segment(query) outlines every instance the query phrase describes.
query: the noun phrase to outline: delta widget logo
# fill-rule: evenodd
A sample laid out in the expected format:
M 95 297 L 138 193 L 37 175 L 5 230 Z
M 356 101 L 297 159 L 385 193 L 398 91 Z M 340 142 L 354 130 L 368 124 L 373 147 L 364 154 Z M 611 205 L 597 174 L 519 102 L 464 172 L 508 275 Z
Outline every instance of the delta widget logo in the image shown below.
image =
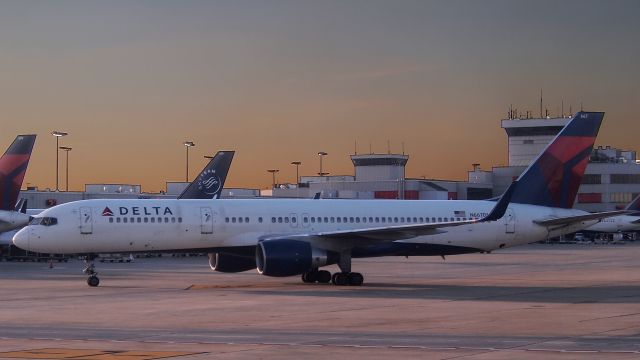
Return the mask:
M 105 207 L 105 208 L 102 213 L 102 216 L 114 216 L 114 215 L 111 209 L 108 208 L 110 207 Z
M 203 172 L 200 176 L 198 180 L 198 189 L 208 195 L 212 195 L 216 193 L 220 190 L 221 182 L 215 171 L 210 169 Z

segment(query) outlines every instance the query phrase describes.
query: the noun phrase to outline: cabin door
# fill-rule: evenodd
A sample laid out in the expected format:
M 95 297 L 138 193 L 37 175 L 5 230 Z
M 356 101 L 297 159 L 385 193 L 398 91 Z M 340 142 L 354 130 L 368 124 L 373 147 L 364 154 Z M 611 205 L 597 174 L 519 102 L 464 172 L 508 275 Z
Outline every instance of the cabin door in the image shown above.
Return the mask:
M 93 226 L 92 212 L 90 207 L 80 207 L 80 230 L 81 234 L 92 234 Z
M 505 222 L 505 231 L 508 235 L 509 234 L 515 233 L 515 216 L 514 212 L 511 208 L 507 208 L 506 212 L 504 216 Z
M 201 233 L 204 234 L 212 234 L 213 232 L 213 217 L 211 208 L 207 207 L 202 207 L 200 208 L 201 216 Z

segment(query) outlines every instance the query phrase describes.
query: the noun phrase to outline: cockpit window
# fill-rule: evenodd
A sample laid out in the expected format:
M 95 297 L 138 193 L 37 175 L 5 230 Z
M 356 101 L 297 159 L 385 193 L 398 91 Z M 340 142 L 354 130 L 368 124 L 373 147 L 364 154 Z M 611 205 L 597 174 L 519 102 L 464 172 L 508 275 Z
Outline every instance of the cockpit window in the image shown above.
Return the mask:
M 53 217 L 34 217 L 30 223 L 28 224 L 31 225 L 37 225 L 50 226 L 57 225 L 57 218 Z

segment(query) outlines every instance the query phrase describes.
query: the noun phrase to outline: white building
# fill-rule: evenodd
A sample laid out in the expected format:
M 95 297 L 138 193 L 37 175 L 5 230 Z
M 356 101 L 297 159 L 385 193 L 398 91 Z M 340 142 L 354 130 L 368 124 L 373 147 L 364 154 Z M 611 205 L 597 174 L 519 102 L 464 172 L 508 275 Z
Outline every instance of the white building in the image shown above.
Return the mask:
M 635 151 L 623 150 L 608 146 L 597 146 L 593 151 L 582 182 L 574 207 L 592 212 L 613 210 L 623 208 L 636 196 L 640 193 L 640 164 L 638 164 Z M 506 189 L 513 179 L 520 175 L 564 126 L 570 121 L 570 118 L 536 119 L 504 119 L 501 123 L 508 137 L 509 167 L 495 167 L 492 172 L 494 196 L 498 196 Z
M 298 185 L 278 185 L 273 191 L 273 197 L 289 197 L 312 198 L 315 194 L 320 193 L 322 198 L 361 199 L 389 199 L 428 200 L 467 199 L 484 199 L 492 196 L 492 183 L 487 183 L 424 179 L 405 178 L 405 167 L 409 159 L 409 155 L 401 154 L 367 154 L 363 155 L 351 155 L 355 175 L 331 176 L 302 176 Z
M 351 156 L 354 167 L 354 176 L 301 177 L 301 183 L 296 185 L 281 185 L 272 191 L 274 197 L 311 197 L 320 192 L 324 198 L 371 199 L 482 199 L 500 196 L 506 189 L 542 151 L 569 121 L 570 118 L 505 119 L 500 122 L 508 137 L 509 166 L 494 167 L 490 170 L 482 170 L 479 164 L 473 164 L 473 169 L 468 171 L 468 181 L 413 179 L 405 179 L 405 168 L 410 156 L 395 154 L 372 154 Z M 613 210 L 622 208 L 640 192 L 640 165 L 637 160 L 635 151 L 631 151 L 599 146 L 594 149 L 577 196 L 575 207 L 591 212 Z
M 512 181 L 520 175 L 570 119 L 566 118 L 549 119 L 505 119 L 500 122 L 508 137 L 509 165 L 482 170 L 479 164 L 473 164 L 473 169 L 468 172 L 468 181 L 405 178 L 405 168 L 410 156 L 403 154 L 358 154 L 350 156 L 354 167 L 354 175 L 330 176 L 301 176 L 299 184 L 277 184 L 274 189 L 261 193 L 256 189 L 223 189 L 222 198 L 251 198 L 263 196 L 294 198 L 313 198 L 317 192 L 324 198 L 361 199 L 485 199 L 501 195 Z M 637 160 L 636 152 L 599 146 L 593 152 L 574 207 L 589 211 L 604 211 L 622 208 L 640 192 L 640 165 Z M 167 182 L 166 191 L 158 194 L 142 193 L 140 185 L 118 184 L 87 184 L 84 192 L 60 192 L 29 190 L 21 192 L 20 197 L 28 199 L 28 208 L 44 208 L 74 200 L 101 198 L 176 198 L 188 184 L 183 182 Z

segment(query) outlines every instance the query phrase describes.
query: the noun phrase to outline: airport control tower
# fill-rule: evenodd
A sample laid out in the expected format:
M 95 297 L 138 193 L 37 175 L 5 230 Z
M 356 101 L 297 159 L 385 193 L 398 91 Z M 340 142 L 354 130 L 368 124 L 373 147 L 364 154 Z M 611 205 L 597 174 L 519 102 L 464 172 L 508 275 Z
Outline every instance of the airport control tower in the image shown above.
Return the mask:
M 405 167 L 409 157 L 408 155 L 392 154 L 369 154 L 365 155 L 350 155 L 355 169 L 355 181 L 375 181 L 396 180 L 405 179 Z
M 506 131 L 508 138 L 508 150 L 509 166 L 528 166 L 556 136 L 571 119 L 572 118 L 538 118 L 516 119 L 506 119 L 501 121 L 501 127 Z

